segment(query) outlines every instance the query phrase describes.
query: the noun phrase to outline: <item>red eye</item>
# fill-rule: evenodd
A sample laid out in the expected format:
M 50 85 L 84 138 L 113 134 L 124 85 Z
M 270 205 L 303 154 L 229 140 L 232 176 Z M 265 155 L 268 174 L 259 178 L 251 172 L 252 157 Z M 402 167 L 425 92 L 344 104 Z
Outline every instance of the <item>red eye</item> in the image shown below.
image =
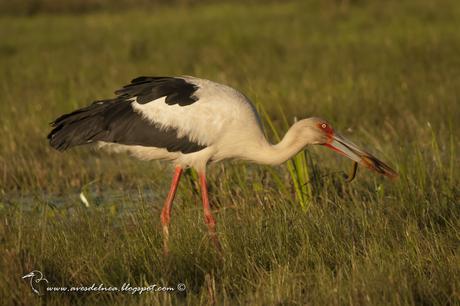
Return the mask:
M 320 128 L 325 133 L 329 135 L 332 135 L 333 134 L 333 130 L 328 123 L 324 122 L 321 122 L 317 124 L 318 128 Z

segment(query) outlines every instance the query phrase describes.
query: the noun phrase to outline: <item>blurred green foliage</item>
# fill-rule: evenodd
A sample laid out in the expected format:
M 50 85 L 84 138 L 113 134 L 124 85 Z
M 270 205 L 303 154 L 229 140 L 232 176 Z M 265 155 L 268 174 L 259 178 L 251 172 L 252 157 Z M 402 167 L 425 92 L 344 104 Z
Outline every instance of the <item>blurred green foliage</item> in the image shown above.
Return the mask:
M 268 4 L 272 2 L 282 2 L 279 0 L 192 0 L 139 0 L 135 1 L 129 0 L 67 0 L 63 1 L 59 0 L 16 0 L 12 1 L 6 0 L 0 0 L 0 15 L 29 15 L 42 14 L 79 14 L 100 11 L 108 11 L 112 12 L 121 11 L 132 9 L 156 9 L 164 7 L 185 8 L 193 7 L 198 5 L 211 4 L 233 3 L 246 4 Z

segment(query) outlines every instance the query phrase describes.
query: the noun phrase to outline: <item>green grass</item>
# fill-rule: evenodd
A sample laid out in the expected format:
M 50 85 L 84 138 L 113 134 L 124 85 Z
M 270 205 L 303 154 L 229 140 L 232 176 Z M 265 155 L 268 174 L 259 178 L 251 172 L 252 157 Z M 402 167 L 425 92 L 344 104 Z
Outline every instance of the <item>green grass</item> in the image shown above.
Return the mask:
M 74 15 L 38 15 L 31 17 L 0 17 L 0 275 L 0 295 L 4 304 L 99 305 L 219 304 L 278 305 L 439 305 L 460 304 L 460 177 L 459 173 L 460 87 L 460 5 L 455 1 L 409 1 L 372 2 L 352 1 L 279 2 L 265 5 L 209 4 L 118 12 L 97 12 Z M 351 162 L 323 148 L 311 148 L 291 164 L 272 168 L 241 162 L 227 162 L 209 167 L 211 199 L 224 252 L 221 260 L 207 238 L 199 198 L 191 174 L 181 183 L 175 203 L 171 228 L 171 256 L 163 258 L 159 212 L 173 172 L 166 163 L 137 161 L 123 155 L 111 155 L 82 147 L 62 154 L 52 150 L 47 143 L 48 123 L 59 115 L 98 99 L 111 97 L 114 90 L 138 75 L 173 75 L 177 74 L 195 75 L 233 85 L 266 110 L 267 133 L 274 142 L 296 118 L 319 116 L 329 120 L 335 128 L 389 163 L 401 174 L 397 181 L 389 181 L 361 168 L 355 181 L 346 184 L 341 175 L 351 167 Z M 130 294 L 116 293 L 55 293 L 37 297 L 22 276 L 35 269 L 42 271 L 52 286 L 77 286 L 103 283 L 108 286 L 160 284 L 165 287 L 185 283 L 186 292 Z M 92 205 L 86 209 L 78 198 L 82 189 Z

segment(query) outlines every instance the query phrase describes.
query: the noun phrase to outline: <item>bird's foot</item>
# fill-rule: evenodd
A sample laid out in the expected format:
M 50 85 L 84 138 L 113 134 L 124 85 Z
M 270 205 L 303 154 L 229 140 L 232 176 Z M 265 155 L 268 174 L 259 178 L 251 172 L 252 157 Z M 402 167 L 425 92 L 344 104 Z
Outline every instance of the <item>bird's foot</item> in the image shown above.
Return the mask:
M 167 226 L 163 226 L 163 252 L 164 256 L 168 256 L 169 254 L 169 230 Z
M 223 256 L 223 249 L 221 244 L 219 240 L 216 232 L 209 232 L 209 236 L 216 251 L 220 258 L 224 257 Z

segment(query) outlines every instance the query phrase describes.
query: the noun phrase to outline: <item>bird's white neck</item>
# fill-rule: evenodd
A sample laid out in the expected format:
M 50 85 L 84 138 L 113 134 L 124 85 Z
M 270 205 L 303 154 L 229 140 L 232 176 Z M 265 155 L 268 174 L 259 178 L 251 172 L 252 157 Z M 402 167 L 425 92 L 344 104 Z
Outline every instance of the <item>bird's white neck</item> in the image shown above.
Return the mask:
M 272 145 L 263 137 L 260 142 L 256 145 L 248 149 L 246 156 L 244 158 L 260 164 L 275 165 L 281 164 L 289 159 L 300 151 L 309 143 L 299 136 L 298 130 L 294 124 L 288 131 L 283 138 L 278 144 Z

